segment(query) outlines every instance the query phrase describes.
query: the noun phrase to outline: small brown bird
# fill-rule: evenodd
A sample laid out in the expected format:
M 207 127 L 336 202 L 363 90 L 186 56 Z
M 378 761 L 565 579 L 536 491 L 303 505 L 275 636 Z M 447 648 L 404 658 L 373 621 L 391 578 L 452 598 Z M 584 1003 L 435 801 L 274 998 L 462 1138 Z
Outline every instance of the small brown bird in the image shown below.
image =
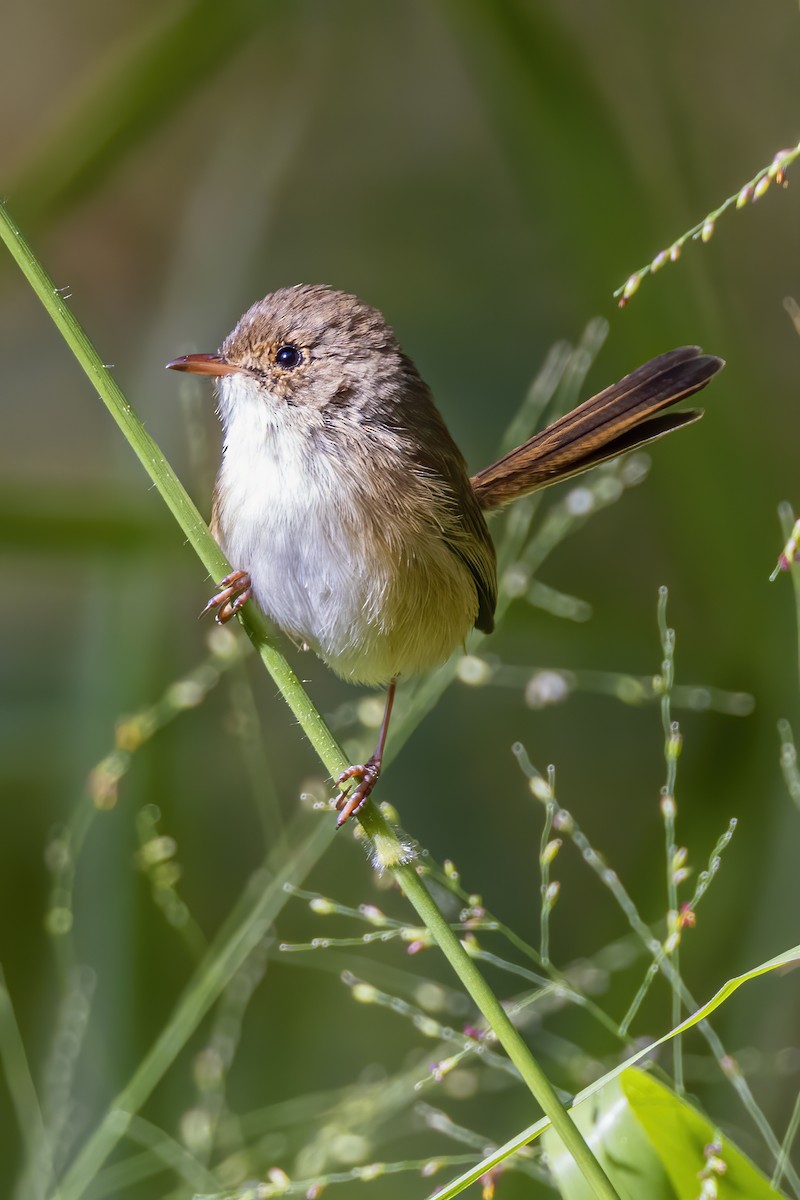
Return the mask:
M 224 624 L 251 598 L 296 644 L 313 649 L 337 674 L 354 683 L 389 687 L 376 753 L 364 764 L 351 767 L 337 779 L 339 826 L 363 806 L 379 775 L 397 679 L 441 665 L 474 628 L 491 633 L 496 599 L 496 557 L 484 514 L 526 494 L 572 476 L 700 418 L 702 411 L 661 412 L 707 385 L 724 363 L 692 346 L 672 350 L 648 362 L 471 478 L 422 378 L 380 312 L 351 295 L 323 286 L 302 285 L 274 292 L 250 307 L 215 354 L 188 354 L 169 363 L 169 368 L 216 377 L 224 448 L 213 501 L 212 531 L 235 568 L 205 608 Z

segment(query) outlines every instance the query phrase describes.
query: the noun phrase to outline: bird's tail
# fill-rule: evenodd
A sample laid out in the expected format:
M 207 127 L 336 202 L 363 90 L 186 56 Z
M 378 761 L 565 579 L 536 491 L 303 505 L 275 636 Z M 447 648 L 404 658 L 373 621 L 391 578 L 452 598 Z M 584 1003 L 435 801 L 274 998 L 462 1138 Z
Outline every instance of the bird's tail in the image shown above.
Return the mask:
M 699 347 L 681 347 L 658 356 L 562 417 L 471 479 L 473 489 L 483 510 L 494 509 L 531 492 L 579 474 L 606 460 L 650 442 L 702 416 L 702 409 L 665 414 L 660 411 L 703 389 L 724 364 L 724 360 L 702 353 Z

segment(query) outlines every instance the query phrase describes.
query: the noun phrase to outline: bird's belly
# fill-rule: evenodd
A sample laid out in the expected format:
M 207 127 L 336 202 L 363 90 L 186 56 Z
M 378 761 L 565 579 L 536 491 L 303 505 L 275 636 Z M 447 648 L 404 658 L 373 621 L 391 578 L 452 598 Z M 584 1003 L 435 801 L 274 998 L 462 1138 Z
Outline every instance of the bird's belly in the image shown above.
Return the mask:
M 392 537 L 376 537 L 376 525 L 368 513 L 359 513 L 348 487 L 321 488 L 319 479 L 307 481 L 308 487 L 286 488 L 278 479 L 262 476 L 258 490 L 251 487 L 237 496 L 228 489 L 216 515 L 220 542 L 234 568 L 248 570 L 257 604 L 294 642 L 311 647 L 336 673 L 352 681 L 378 686 L 397 676 L 413 674 L 439 665 L 462 643 L 477 617 L 477 598 L 474 583 L 466 567 L 434 531 L 403 542 L 392 530 Z

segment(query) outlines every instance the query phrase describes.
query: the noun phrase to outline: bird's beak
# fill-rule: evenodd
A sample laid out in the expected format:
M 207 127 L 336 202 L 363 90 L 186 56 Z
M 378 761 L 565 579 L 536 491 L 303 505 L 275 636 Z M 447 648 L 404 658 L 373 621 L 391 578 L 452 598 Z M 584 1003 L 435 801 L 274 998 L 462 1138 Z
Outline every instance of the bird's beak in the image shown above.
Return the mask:
M 223 376 L 239 372 L 249 373 L 246 367 L 239 366 L 230 362 L 219 354 L 195 353 L 176 358 L 166 364 L 167 369 L 170 369 L 210 376 Z

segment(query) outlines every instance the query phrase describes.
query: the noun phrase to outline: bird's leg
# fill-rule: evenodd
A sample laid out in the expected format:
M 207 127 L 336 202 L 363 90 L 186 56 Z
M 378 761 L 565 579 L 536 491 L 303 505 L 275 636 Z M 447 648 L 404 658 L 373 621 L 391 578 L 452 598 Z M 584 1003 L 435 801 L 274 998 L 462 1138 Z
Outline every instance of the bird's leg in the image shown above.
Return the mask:
M 215 619 L 221 626 L 231 620 L 239 611 L 252 594 L 252 589 L 250 575 L 245 570 L 235 570 L 221 580 L 218 591 L 210 599 L 200 614 L 200 618 L 215 610 Z
M 359 812 L 370 795 L 380 775 L 383 755 L 396 689 L 396 679 L 389 684 L 383 718 L 375 751 L 364 765 L 353 765 L 339 775 L 336 781 L 337 787 L 342 788 L 352 779 L 360 780 L 357 786 L 349 793 L 343 791 L 336 800 L 336 807 L 339 812 L 337 828 L 341 827 L 349 818 Z

